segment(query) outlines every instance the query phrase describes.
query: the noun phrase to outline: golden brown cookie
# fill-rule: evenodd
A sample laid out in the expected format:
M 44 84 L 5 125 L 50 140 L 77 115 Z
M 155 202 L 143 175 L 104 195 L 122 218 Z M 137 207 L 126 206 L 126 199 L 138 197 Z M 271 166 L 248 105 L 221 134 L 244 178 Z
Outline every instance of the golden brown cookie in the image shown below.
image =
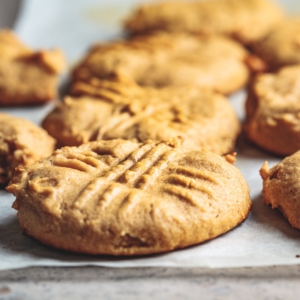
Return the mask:
M 49 155 L 53 152 L 56 142 L 52 137 L 48 135 L 46 131 L 27 120 L 11 116 L 0 112 L 0 184 L 7 184 L 11 179 L 14 173 L 15 168 L 19 166 L 29 165 Z
M 170 32 L 214 33 L 219 33 L 228 35 L 235 38 L 243 43 L 248 44 L 255 42 L 263 37 L 275 26 L 282 20 L 284 15 L 281 9 L 274 3 L 268 0 L 216 0 L 212 1 L 165 1 L 143 4 L 135 10 L 125 23 L 125 29 L 133 34 L 138 34 L 148 32 L 154 30 L 164 30 Z
M 120 73 L 130 77 L 142 86 L 150 86 L 158 88 L 173 86 L 179 86 L 192 85 L 211 88 L 218 92 L 225 94 L 231 93 L 244 86 L 248 80 L 249 76 L 249 71 L 245 62 L 248 56 L 248 52 L 240 45 L 234 41 L 225 37 L 217 36 L 209 36 L 186 34 L 170 34 L 162 32 L 157 32 L 149 35 L 134 37 L 128 40 L 122 40 L 94 46 L 87 55 L 77 66 L 72 73 L 73 81 L 87 81 L 95 77 L 102 79 L 106 79 L 113 74 Z
M 272 69 L 277 69 L 277 68 L 289 65 L 300 64 L 300 18 L 294 18 L 285 21 L 276 27 L 268 36 L 257 43 L 254 48 L 255 53 L 261 57 Z
M 300 180 L 299 182 L 300 174 L 299 168 L 300 162 L 300 150 L 292 155 L 286 158 L 270 169 L 266 161 L 260 171 L 261 176 L 263 180 L 263 203 L 266 205 L 270 205 L 274 208 L 278 208 L 282 212 L 284 217 L 288 220 L 293 227 L 300 229 L 300 205 L 299 201 L 300 191 Z
M 65 63 L 62 52 L 58 50 L 51 50 L 34 52 L 19 42 L 19 41 L 11 31 L 3 29 L 0 33 L 0 106 L 12 106 L 19 105 L 40 104 L 55 98 L 57 94 L 58 75 L 64 67 Z
M 181 146 L 181 139 L 174 138 L 164 142 L 153 142 L 137 143 L 118 139 L 116 140 L 91 142 L 78 147 L 66 147 L 55 151 L 53 155 L 31 166 L 18 168 L 8 190 L 17 197 L 12 207 L 18 210 L 18 217 L 23 233 L 35 238 L 43 243 L 61 249 L 90 254 L 132 255 L 142 255 L 170 251 L 177 248 L 182 248 L 211 239 L 230 230 L 245 220 L 251 208 L 251 203 L 248 186 L 242 175 L 230 162 L 235 160 L 234 156 L 221 157 L 206 151 L 193 151 L 185 149 Z
M 117 78 L 117 81 L 110 81 L 94 79 L 89 83 L 77 82 L 73 87 L 73 93 L 82 96 L 76 97 L 68 97 L 61 103 L 47 116 L 42 125 L 50 134 L 58 140 L 61 145 L 72 146 L 77 146 L 90 141 L 101 140 L 107 140 L 119 138 L 143 142 L 149 139 L 158 140 L 164 140 L 181 134 L 186 140 L 185 146 L 190 149 L 200 149 L 205 148 L 217 154 L 226 154 L 231 152 L 234 148 L 237 137 L 240 131 L 240 124 L 234 111 L 227 99 L 220 94 L 193 87 L 170 87 L 161 89 L 147 88 L 142 88 L 126 78 Z
M 277 73 L 273 73 L 260 75 L 255 79 L 250 88 L 246 106 L 247 119 L 245 126 L 245 132 L 249 139 L 266 150 L 281 155 L 290 155 L 300 149 L 300 66 L 284 67 Z

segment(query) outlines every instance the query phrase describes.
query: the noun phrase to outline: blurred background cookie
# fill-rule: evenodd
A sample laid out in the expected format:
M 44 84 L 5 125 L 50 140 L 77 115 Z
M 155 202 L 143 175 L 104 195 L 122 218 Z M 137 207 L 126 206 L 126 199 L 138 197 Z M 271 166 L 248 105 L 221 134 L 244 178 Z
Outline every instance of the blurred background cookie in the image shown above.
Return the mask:
M 227 98 L 214 92 L 195 87 L 171 87 L 159 89 L 151 88 L 143 88 L 126 78 L 120 77 L 110 81 L 94 78 L 89 83 L 79 82 L 73 85 L 73 93 L 78 97 L 68 97 L 53 110 L 45 119 L 42 126 L 54 137 L 58 140 L 61 145 L 75 146 L 94 140 L 107 140 L 119 138 L 143 142 L 149 139 L 160 141 L 175 136 L 182 135 L 186 140 L 185 147 L 196 150 L 204 148 L 218 154 L 227 154 L 234 149 L 236 139 L 240 131 L 240 124 L 234 111 Z
M 178 33 L 169 34 L 162 32 L 158 32 L 148 35 L 133 37 L 128 40 L 123 40 L 95 45 L 75 68 L 72 74 L 72 80 L 75 81 L 79 80 L 86 81 L 94 77 L 102 79 L 108 78 L 112 74 L 121 72 L 134 80 L 141 86 L 151 86 L 159 88 L 170 86 L 176 86 L 193 85 L 201 87 L 207 87 L 224 94 L 229 94 L 241 88 L 247 83 L 249 76 L 249 71 L 245 63 L 245 61 L 249 54 L 243 47 L 234 41 L 228 38 L 220 36 L 209 36 Z
M 181 147 L 181 138 L 174 138 L 167 141 L 158 143 L 151 141 L 139 144 L 134 142 L 122 140 L 99 141 L 86 144 L 79 147 L 66 147 L 56 151 L 49 157 L 33 165 L 17 170 L 13 180 L 7 189 L 17 197 L 12 207 L 18 210 L 18 217 L 23 233 L 53 247 L 77 252 L 94 254 L 129 255 L 143 255 L 169 251 L 178 248 L 182 248 L 211 239 L 230 230 L 245 220 L 251 208 L 249 188 L 241 173 L 233 166 L 234 156 L 221 157 L 206 151 L 190 151 Z
M 61 50 L 52 50 L 32 51 L 21 43 L 11 31 L 7 30 L 0 30 L 0 106 L 8 106 L 40 104 L 53 99 L 57 96 L 58 80 L 58 76 L 65 67 L 65 61 Z
M 272 32 L 263 39 L 254 45 L 254 52 L 259 56 L 269 65 L 271 69 L 276 69 L 283 66 L 289 65 L 300 64 L 300 18 L 295 18 L 289 19 L 284 22 L 280 23 Z
M 247 115 L 245 127 L 244 127 L 247 137 L 257 145 L 270 152 L 282 155 L 290 155 L 300 149 L 300 66 L 295 66 L 282 68 L 278 73 L 272 73 L 260 75 L 255 79 L 250 88 L 248 98 L 246 104 L 246 113 Z
M 56 141 L 52 137 L 48 135 L 46 131 L 27 120 L 11 116 L 0 112 L 0 184 L 7 184 L 13 176 L 15 168 L 21 166 L 29 165 L 51 154 L 54 150 Z
M 165 1 L 143 4 L 135 10 L 125 23 L 125 30 L 132 34 L 143 34 L 153 30 L 164 30 L 170 32 L 214 33 L 226 34 L 245 44 L 251 44 L 263 37 L 284 18 L 284 13 L 276 4 L 268 0 L 214 0 L 212 1 Z

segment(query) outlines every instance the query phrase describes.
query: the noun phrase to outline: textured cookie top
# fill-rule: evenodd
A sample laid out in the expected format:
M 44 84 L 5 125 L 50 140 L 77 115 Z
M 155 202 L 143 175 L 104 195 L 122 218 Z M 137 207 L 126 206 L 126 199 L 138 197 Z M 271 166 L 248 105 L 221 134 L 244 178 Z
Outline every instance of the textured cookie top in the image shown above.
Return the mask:
M 271 68 L 276 69 L 283 66 L 287 65 L 300 64 L 300 34 L 299 36 L 300 28 L 300 18 L 294 18 L 285 21 L 279 25 L 264 39 L 263 39 L 255 45 L 254 50 L 258 55 L 268 63 Z
M 272 208 L 278 208 L 288 220 L 293 227 L 300 229 L 300 204 L 299 200 L 300 194 L 300 180 L 299 182 L 300 174 L 300 151 L 299 151 L 288 157 L 287 157 L 278 164 L 271 168 L 268 167 L 268 163 L 266 161 L 260 172 L 263 182 L 263 202 L 267 205 L 272 205 Z
M 43 242 L 58 248 L 79 252 L 98 254 L 129 255 L 146 254 L 168 251 L 194 244 L 213 238 L 231 229 L 243 221 L 247 216 L 251 207 L 248 185 L 238 170 L 225 160 L 234 162 L 234 155 L 223 158 L 206 151 L 190 151 L 181 147 L 181 138 L 176 138 L 158 143 L 151 141 L 140 143 L 122 140 L 100 141 L 88 143 L 78 147 L 66 147 L 56 151 L 49 157 L 33 165 L 18 169 L 11 184 L 7 189 L 17 197 L 13 207 L 18 210 L 18 217 L 23 231 Z
M 165 30 L 171 32 L 217 33 L 227 34 L 235 38 L 244 43 L 249 44 L 262 38 L 275 26 L 283 19 L 283 12 L 276 4 L 267 0 L 215 0 L 213 1 L 167 1 L 143 4 L 135 10 L 125 23 L 125 29 L 133 34 L 138 33 L 144 33 L 153 30 Z
M 15 167 L 22 165 L 26 165 L 31 164 L 51 154 L 54 149 L 55 144 L 55 140 L 51 137 L 41 128 L 27 120 L 14 117 L 0 112 L 0 183 L 3 184 L 7 183 L 12 177 Z
M 284 67 L 277 73 L 259 75 L 252 84 L 246 106 L 247 118 L 245 130 L 250 138 L 264 148 L 272 152 L 284 155 L 289 155 L 300 149 L 300 66 Z
M 255 95 L 259 98 L 261 105 L 270 107 L 270 109 L 284 108 L 286 113 L 290 112 L 293 113 L 300 108 L 300 104 L 299 100 L 300 96 L 300 65 L 296 66 L 292 66 L 283 68 L 276 73 L 271 73 L 259 75 L 255 80 L 253 87 L 253 91 Z
M 56 95 L 57 76 L 65 67 L 65 61 L 61 50 L 44 50 L 34 52 L 22 44 L 11 31 L 3 30 L 0 33 L 0 106 L 7 106 L 20 105 L 35 104 L 47 101 L 53 99 Z
M 221 95 L 198 88 L 188 87 L 181 88 L 177 87 L 172 87 L 160 89 L 148 88 L 142 88 L 126 78 L 122 77 L 116 81 L 109 81 L 94 79 L 89 83 L 77 82 L 73 87 L 73 94 L 80 95 L 80 98 L 70 97 L 66 98 L 63 103 L 58 104 L 54 111 L 49 114 L 43 122 L 43 127 L 63 145 L 76 146 L 89 141 L 104 139 L 105 140 L 120 138 L 142 142 L 151 139 L 160 141 L 182 134 L 186 140 L 185 146 L 190 149 L 198 149 L 206 148 L 218 154 L 226 154 L 233 150 L 236 138 L 240 130 L 240 124 L 234 111 L 227 99 Z
M 161 32 L 157 32 L 149 35 L 134 37 L 128 40 L 122 40 L 94 46 L 84 59 L 80 62 L 73 72 L 73 80 L 80 80 L 85 81 L 95 77 L 102 79 L 107 78 L 113 74 L 122 73 L 130 77 L 142 86 L 149 86 L 158 87 L 191 85 L 209 87 L 226 94 L 230 93 L 243 86 L 247 81 L 249 72 L 244 62 L 248 54 L 246 50 L 237 43 L 224 37 L 216 36 L 205 36 L 186 34 L 169 34 Z
M 15 61 L 25 61 L 37 64 L 46 71 L 52 73 L 59 74 L 65 67 L 65 62 L 62 53 L 58 50 L 53 50 L 37 51 L 35 52 L 28 48 L 19 41 L 12 31 L 6 30 L 0 30 L 0 54 L 1 62 L 8 60 Z

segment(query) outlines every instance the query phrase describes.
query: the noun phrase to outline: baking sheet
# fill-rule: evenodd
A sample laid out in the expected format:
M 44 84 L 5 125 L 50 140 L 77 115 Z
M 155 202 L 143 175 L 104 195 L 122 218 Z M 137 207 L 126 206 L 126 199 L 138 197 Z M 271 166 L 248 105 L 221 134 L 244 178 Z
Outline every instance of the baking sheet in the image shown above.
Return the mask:
M 16 211 L 11 208 L 15 197 L 4 190 L 0 190 L 0 270 L 36 266 L 69 266 L 92 265 L 112 267 L 145 267 L 149 266 L 172 267 L 208 267 L 215 268 L 299 264 L 300 258 L 295 257 L 300 254 L 300 231 L 292 228 L 279 212 L 263 205 L 261 192 L 262 182 L 258 172 L 266 159 L 271 167 L 280 161 L 280 157 L 273 156 L 254 147 L 241 137 L 238 142 L 237 149 L 238 154 L 235 166 L 241 171 L 250 186 L 253 208 L 246 222 L 227 233 L 215 239 L 193 247 L 168 253 L 144 257 L 124 258 L 118 258 L 107 256 L 96 256 L 80 255 L 56 250 L 42 245 L 38 242 L 22 235 L 16 216 Z M 16 25 L 15 29 L 24 42 L 32 47 L 41 48 L 48 48 L 60 46 L 66 54 L 71 67 L 94 41 L 105 40 L 122 35 L 119 24 L 121 20 L 139 0 L 78 0 L 68 1 L 54 0 L 48 1 L 30 0 L 24 2 L 21 14 Z M 38 124 L 52 107 L 53 103 L 41 107 L 19 108 L 6 108 L 0 110 L 17 116 L 27 118 Z M 245 91 L 241 91 L 230 97 L 231 102 L 242 120 L 244 116 Z M 293 12 L 300 10 L 300 4 L 296 1 L 281 1 Z M 62 85 L 67 80 L 63 76 Z

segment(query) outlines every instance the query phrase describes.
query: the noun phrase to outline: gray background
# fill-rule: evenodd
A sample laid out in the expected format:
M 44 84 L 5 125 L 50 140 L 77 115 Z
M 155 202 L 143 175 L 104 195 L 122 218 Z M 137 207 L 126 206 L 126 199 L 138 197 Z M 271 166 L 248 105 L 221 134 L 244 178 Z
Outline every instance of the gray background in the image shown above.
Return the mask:
M 0 271 L 0 299 L 6 300 L 37 299 L 141 299 L 238 299 L 297 299 L 300 295 L 300 266 L 281 266 L 279 267 L 243 268 L 229 269 L 210 269 L 200 268 L 196 269 L 158 268 L 143 268 L 119 269 L 95 267 L 81 267 L 65 268 L 43 267 L 4 271 Z M 17 15 L 20 1 L 16 0 L 0 0 L 0 27 L 11 27 Z
M 21 2 L 20 0 L 0 0 L 0 28 L 7 28 L 12 27 L 19 11 L 20 6 Z

